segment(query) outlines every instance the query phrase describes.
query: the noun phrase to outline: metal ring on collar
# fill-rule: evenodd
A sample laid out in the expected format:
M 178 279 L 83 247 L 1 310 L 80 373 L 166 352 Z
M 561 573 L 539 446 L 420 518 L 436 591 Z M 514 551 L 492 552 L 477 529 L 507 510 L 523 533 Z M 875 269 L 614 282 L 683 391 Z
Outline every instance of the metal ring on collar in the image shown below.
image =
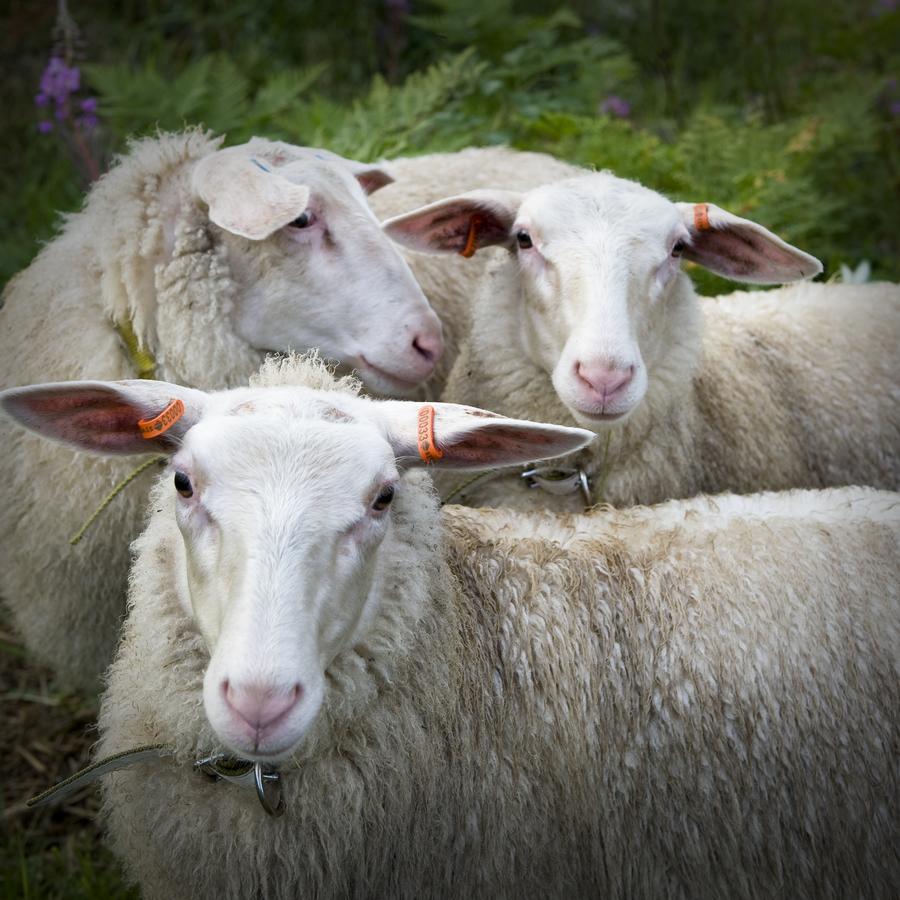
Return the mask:
M 284 813 L 285 807 L 280 775 L 277 771 L 264 772 L 261 763 L 256 762 L 254 766 L 254 776 L 257 795 L 260 803 L 267 814 L 273 817 L 279 817 Z M 275 802 L 273 806 L 266 792 L 266 783 L 272 785 Z

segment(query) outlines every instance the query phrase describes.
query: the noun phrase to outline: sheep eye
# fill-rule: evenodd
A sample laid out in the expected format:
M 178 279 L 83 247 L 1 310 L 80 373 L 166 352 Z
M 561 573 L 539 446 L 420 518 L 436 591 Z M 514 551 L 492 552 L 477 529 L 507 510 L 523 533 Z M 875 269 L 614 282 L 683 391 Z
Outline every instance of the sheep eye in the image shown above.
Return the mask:
M 516 238 L 517 242 L 520 249 L 528 249 L 532 247 L 533 243 L 531 238 L 527 231 L 523 230 L 517 231 Z
M 685 247 L 684 241 L 678 240 L 674 245 L 671 252 L 672 256 L 676 257 L 681 255 Z
M 189 498 L 193 495 L 193 489 L 190 480 L 186 474 L 182 472 L 176 472 L 174 478 L 174 482 L 176 490 L 182 497 Z
M 395 494 L 395 488 L 391 485 L 387 485 L 382 488 L 372 505 L 372 509 L 376 511 L 382 511 L 389 506 Z
M 312 224 L 313 218 L 312 214 L 308 211 L 304 211 L 299 217 L 289 223 L 290 226 L 295 228 L 302 229 L 307 227 Z

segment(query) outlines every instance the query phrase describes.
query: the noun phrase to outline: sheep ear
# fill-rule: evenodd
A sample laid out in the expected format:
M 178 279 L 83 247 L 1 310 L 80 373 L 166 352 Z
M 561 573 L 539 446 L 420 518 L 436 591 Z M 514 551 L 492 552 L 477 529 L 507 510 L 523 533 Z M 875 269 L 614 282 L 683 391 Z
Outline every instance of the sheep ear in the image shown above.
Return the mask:
M 562 455 L 580 449 L 596 437 L 594 433 L 583 429 L 508 418 L 481 409 L 449 403 L 422 404 L 409 401 L 382 401 L 375 404 L 376 413 L 399 462 L 406 465 L 433 465 L 450 468 L 484 468 L 509 466 Z
M 194 169 L 192 183 L 194 192 L 209 207 L 209 218 L 215 224 L 228 231 L 251 240 L 261 240 L 300 216 L 307 207 L 310 193 L 306 186 L 296 184 L 275 172 L 268 163 L 256 156 L 245 145 L 218 151 L 200 160 Z
M 476 190 L 464 194 L 438 201 L 411 212 L 386 220 L 382 227 L 389 236 L 397 242 L 414 250 L 435 253 L 458 253 L 467 258 L 481 248 L 494 245 L 509 245 L 511 241 L 510 231 L 521 203 L 523 194 L 498 190 Z
M 369 195 L 395 181 L 388 171 L 381 167 L 352 160 L 347 159 L 343 160 L 348 166 L 351 172 L 357 180 L 365 193 Z
M 690 234 L 690 242 L 686 245 L 682 255 L 712 271 L 736 281 L 765 284 L 777 284 L 796 281 L 814 276 L 822 271 L 822 264 L 814 257 L 787 243 L 763 227 L 749 220 L 738 217 L 712 204 L 702 203 L 677 203 Z
M 81 381 L 51 383 L 0 391 L 0 406 L 11 418 L 40 435 L 79 449 L 105 455 L 123 455 L 155 452 L 170 454 L 178 448 L 185 433 L 200 417 L 208 396 L 203 392 L 167 383 L 147 380 L 132 380 L 119 382 Z

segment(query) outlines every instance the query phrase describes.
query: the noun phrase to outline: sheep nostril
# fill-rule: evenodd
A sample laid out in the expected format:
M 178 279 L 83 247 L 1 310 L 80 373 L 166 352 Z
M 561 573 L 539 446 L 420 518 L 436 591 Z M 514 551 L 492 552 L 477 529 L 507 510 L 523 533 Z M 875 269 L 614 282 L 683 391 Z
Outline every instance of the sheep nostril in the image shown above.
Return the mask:
M 221 687 L 226 704 L 236 715 L 254 729 L 263 730 L 272 726 L 294 708 L 303 696 L 303 686 L 297 682 L 287 691 L 261 684 L 249 684 L 242 686 L 235 686 L 225 680 Z
M 631 365 L 623 369 L 601 362 L 584 363 L 578 362 L 575 367 L 575 375 L 590 391 L 605 399 L 610 399 L 624 390 L 634 377 L 635 367 Z
M 442 348 L 442 342 L 440 338 L 423 335 L 418 335 L 413 339 L 412 346 L 427 362 L 435 362 L 440 355 Z

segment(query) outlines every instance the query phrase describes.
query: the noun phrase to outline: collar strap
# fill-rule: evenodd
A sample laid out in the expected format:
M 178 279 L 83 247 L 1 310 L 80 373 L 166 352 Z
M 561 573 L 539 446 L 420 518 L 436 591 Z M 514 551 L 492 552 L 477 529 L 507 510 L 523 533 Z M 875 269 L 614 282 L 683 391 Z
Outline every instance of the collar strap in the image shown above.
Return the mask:
M 477 249 L 476 240 L 477 242 L 477 230 L 483 220 L 481 215 L 473 214 L 470 220 L 466 242 L 459 254 L 465 258 L 469 258 L 474 255 Z
M 266 813 L 274 818 L 282 815 L 285 807 L 281 791 L 281 774 L 273 768 L 256 762 L 216 754 L 196 761 L 193 765 L 194 769 L 216 781 L 225 781 L 255 790 L 260 803 Z M 175 751 L 164 745 L 146 745 L 99 760 L 28 800 L 26 804 L 27 808 L 34 808 L 58 802 L 86 785 L 95 781 L 104 775 L 147 760 L 172 758 Z
M 151 419 L 140 419 L 137 424 L 142 437 L 148 440 L 160 437 L 179 421 L 183 417 L 185 410 L 184 402 L 176 397 L 158 415 Z
M 172 755 L 172 751 L 162 745 L 147 745 L 109 756 L 95 762 L 28 800 L 26 806 L 30 808 L 48 805 L 62 800 L 85 785 L 94 781 L 106 774 L 147 760 L 165 758 Z
M 156 376 L 157 362 L 151 353 L 141 346 L 130 318 L 120 322 L 114 322 L 114 327 L 125 346 L 131 363 L 138 377 L 142 379 L 152 379 Z
M 694 219 L 694 225 L 697 231 L 710 231 L 712 227 L 709 221 L 709 211 L 707 203 L 699 203 L 694 205 L 693 209 Z
M 418 415 L 417 446 L 420 457 L 426 464 L 437 461 L 443 457 L 443 452 L 437 448 L 434 432 L 435 407 L 429 405 L 420 406 Z

